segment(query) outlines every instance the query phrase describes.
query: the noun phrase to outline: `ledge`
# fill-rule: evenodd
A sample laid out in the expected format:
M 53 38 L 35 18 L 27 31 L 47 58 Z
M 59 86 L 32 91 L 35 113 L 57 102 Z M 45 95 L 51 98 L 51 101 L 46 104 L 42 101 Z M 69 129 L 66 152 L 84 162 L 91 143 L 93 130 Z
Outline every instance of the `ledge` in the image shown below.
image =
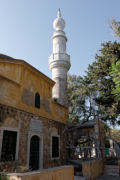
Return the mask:
M 24 176 L 38 174 L 44 172 L 55 171 L 67 168 L 71 168 L 74 167 L 69 165 L 65 165 L 63 166 L 55 167 L 46 169 L 42 169 L 34 171 L 27 172 L 23 173 L 8 173 L 7 176 Z

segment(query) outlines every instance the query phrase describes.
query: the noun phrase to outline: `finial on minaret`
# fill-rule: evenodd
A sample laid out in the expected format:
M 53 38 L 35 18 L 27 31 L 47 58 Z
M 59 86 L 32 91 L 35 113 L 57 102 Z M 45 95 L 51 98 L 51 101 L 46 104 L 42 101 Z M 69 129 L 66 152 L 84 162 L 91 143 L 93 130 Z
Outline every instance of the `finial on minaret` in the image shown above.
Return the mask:
M 53 26 L 55 30 L 56 31 L 60 30 L 63 31 L 65 27 L 65 22 L 63 18 L 62 19 L 61 14 L 60 7 L 57 14 L 57 18 L 54 20 L 53 25 Z
M 61 18 L 61 12 L 60 7 L 58 10 L 57 17 L 60 18 Z

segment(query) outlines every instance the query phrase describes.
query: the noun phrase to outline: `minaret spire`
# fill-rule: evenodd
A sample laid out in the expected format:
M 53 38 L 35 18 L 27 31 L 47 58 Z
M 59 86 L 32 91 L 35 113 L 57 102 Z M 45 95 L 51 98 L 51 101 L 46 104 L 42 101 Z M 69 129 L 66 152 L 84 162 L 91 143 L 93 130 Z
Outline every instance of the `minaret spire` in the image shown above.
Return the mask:
M 52 72 L 52 78 L 55 82 L 55 84 L 53 88 L 52 93 L 53 98 L 57 100 L 57 102 L 61 104 L 62 105 L 67 106 L 67 73 L 71 65 L 70 64 L 70 57 L 66 52 L 66 46 L 67 38 L 64 31 L 65 26 L 65 22 L 63 18 L 61 18 L 61 12 L 59 8 L 57 15 L 57 18 L 55 19 L 53 23 L 53 28 L 54 26 L 55 31 L 53 34 L 52 40 L 53 44 L 53 50 L 52 54 L 49 58 L 49 67 Z
M 58 10 L 57 17 L 60 18 L 61 18 L 61 12 L 60 7 Z

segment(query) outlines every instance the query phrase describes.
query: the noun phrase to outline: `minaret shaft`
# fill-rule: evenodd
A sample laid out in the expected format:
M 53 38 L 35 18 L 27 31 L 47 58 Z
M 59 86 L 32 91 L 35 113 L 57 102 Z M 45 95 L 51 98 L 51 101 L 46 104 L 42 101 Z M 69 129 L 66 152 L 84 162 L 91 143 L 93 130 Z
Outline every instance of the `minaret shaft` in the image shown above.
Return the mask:
M 66 40 L 64 36 L 63 37 L 55 38 L 53 38 L 53 53 L 66 53 Z
M 55 20 L 53 24 L 54 26 L 55 31 L 52 38 L 53 46 L 53 52 L 51 56 L 49 58 L 49 65 L 50 69 L 52 72 L 52 78 L 55 82 L 55 84 L 53 88 L 52 94 L 53 98 L 57 100 L 57 102 L 65 106 L 67 106 L 67 73 L 70 67 L 70 57 L 66 52 L 66 45 L 67 39 L 65 34 L 63 30 L 64 30 L 65 24 L 64 20 L 61 18 L 61 14 L 59 10 L 58 12 L 58 16 Z

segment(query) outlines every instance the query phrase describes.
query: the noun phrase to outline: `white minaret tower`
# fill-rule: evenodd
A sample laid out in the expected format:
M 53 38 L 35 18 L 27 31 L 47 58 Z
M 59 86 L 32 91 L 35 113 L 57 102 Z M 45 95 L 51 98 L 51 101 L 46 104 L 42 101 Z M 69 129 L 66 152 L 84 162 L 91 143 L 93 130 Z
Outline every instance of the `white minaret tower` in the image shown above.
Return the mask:
M 61 13 L 59 8 L 57 15 L 57 18 L 55 19 L 53 23 L 53 28 L 55 29 L 55 33 L 54 31 L 52 39 L 53 45 L 53 52 L 52 54 L 49 58 L 49 67 L 52 72 L 52 78 L 55 82 L 56 83 L 53 88 L 52 95 L 55 100 L 59 103 L 65 106 L 67 106 L 68 101 L 67 98 L 67 73 L 70 68 L 70 57 L 66 52 L 66 46 L 67 38 L 64 31 L 63 31 L 65 27 L 65 22 L 61 17 Z

